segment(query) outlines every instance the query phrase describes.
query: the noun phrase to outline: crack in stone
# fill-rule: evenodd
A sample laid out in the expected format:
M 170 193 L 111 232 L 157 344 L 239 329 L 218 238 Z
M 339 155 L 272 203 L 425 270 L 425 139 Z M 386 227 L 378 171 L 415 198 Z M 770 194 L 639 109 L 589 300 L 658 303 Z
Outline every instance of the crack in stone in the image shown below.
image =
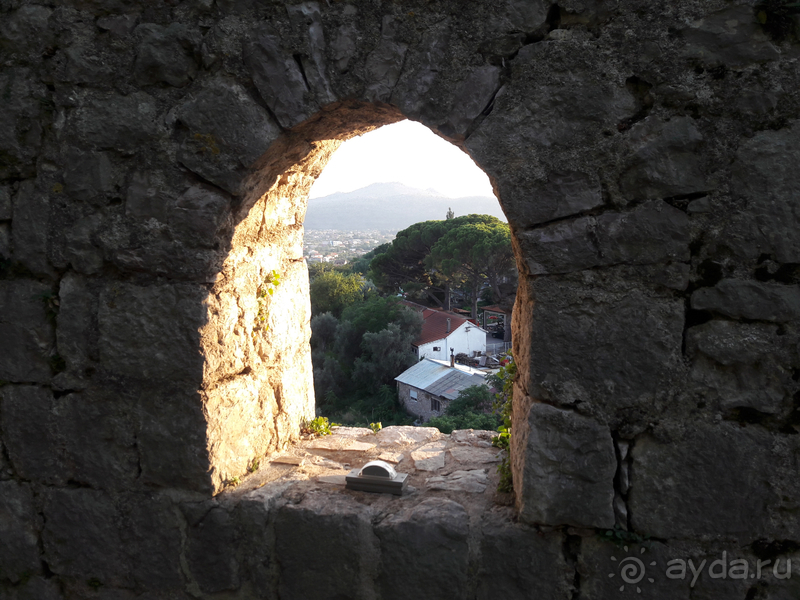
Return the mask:
M 562 551 L 565 562 L 574 572 L 572 584 L 571 600 L 579 600 L 581 593 L 581 573 L 578 567 L 579 557 L 581 551 L 582 537 L 575 535 L 571 535 L 565 532 L 562 547 Z
M 178 505 L 173 505 L 173 509 L 175 513 L 181 536 L 180 553 L 179 560 L 182 574 L 186 583 L 186 589 L 188 593 L 197 598 L 202 598 L 203 594 L 200 589 L 199 585 L 192 575 L 186 554 L 188 541 L 188 524 Z

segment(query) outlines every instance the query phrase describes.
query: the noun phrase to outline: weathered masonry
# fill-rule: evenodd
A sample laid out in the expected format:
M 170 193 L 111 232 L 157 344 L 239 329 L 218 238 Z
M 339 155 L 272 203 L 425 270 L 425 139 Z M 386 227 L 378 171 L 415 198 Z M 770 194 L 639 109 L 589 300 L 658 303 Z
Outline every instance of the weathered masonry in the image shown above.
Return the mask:
M 0 597 L 9 599 L 352 598 L 467 598 L 611 598 L 637 593 L 617 569 L 625 552 L 600 535 L 616 526 L 632 548 L 644 535 L 653 538 L 640 588 L 658 598 L 785 599 L 800 596 L 800 177 L 800 49 L 796 8 L 784 0 L 770 0 L 760 7 L 741 0 L 582 0 L 346 1 L 288 2 L 245 0 L 0 0 Z M 291 443 L 303 418 L 313 415 L 306 270 L 300 253 L 308 188 L 342 140 L 402 118 L 416 119 L 470 154 L 490 177 L 510 223 L 521 278 L 512 326 L 519 373 L 514 400 L 513 466 L 518 524 L 499 511 L 469 512 L 469 495 L 423 490 L 390 501 L 346 491 L 241 496 L 218 492 L 260 458 Z M 664 577 L 668 560 L 713 560 L 773 561 L 759 576 L 675 579 Z M 794 576 L 780 580 L 769 567 L 792 559 Z M 273 270 L 282 277 L 273 297 L 265 293 Z

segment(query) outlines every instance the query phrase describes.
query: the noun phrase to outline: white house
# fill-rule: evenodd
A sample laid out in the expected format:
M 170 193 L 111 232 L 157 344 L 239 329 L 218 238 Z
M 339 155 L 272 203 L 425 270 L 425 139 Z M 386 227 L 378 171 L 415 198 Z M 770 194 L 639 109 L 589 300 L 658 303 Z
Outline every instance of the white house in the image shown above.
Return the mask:
M 463 317 L 450 312 L 440 311 L 406 303 L 413 308 L 420 307 L 424 321 L 421 334 L 414 345 L 418 359 L 428 358 L 449 361 L 451 347 L 454 354 L 464 353 L 469 356 L 473 356 L 475 352 L 483 354 L 486 349 L 486 331 Z

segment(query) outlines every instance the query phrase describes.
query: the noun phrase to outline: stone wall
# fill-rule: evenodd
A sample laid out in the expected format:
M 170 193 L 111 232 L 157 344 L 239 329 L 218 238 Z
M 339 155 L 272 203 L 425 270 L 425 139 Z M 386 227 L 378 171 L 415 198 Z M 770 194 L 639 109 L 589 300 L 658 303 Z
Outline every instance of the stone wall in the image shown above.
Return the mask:
M 402 383 L 398 383 L 398 397 L 400 402 L 406 409 L 410 413 L 416 416 L 421 417 L 424 422 L 436 416 L 441 416 L 447 408 L 449 401 L 443 398 L 418 389 Z M 431 399 L 439 401 L 441 410 L 435 412 L 431 408 Z M 410 393 L 413 390 L 417 392 L 417 399 L 411 398 Z
M 296 439 L 301 419 L 313 415 L 306 273 L 300 251 L 307 190 L 342 140 L 405 117 L 417 120 L 469 153 L 490 178 L 510 223 L 520 277 L 512 328 L 520 376 L 515 386 L 512 460 L 519 525 L 419 503 L 420 518 L 455 546 L 454 554 L 431 550 L 431 560 L 454 555 L 452 570 L 485 569 L 511 597 L 536 589 L 542 573 L 567 568 L 569 595 L 607 598 L 619 588 L 606 572 L 616 549 L 597 534 L 616 525 L 632 541 L 651 535 L 659 557 L 716 556 L 733 548 L 747 557 L 774 560 L 791 556 L 800 542 L 799 186 L 795 168 L 800 160 L 797 18 L 777 0 L 761 11 L 741 0 L 684 0 L 669 2 L 566 0 L 557 6 L 539 0 L 347 2 L 0 0 L 0 534 L 0 591 L 8 598 L 255 597 L 291 571 L 292 542 L 272 543 L 267 501 L 218 507 L 214 496 L 261 458 Z M 354 597 L 395 597 L 407 580 L 386 566 L 411 559 L 401 547 L 419 539 L 415 530 L 377 512 L 369 518 L 392 551 L 383 567 L 359 563 L 358 576 L 383 582 Z M 706 580 L 691 597 L 796 598 L 796 580 Z M 449 578 L 461 598 L 488 595 L 489 583 Z M 331 531 L 368 517 L 344 504 L 340 515 L 323 516 Z M 326 552 L 332 569 L 353 565 L 346 553 Z M 273 297 L 263 294 L 274 271 L 281 276 Z M 240 549 L 267 547 L 260 562 Z M 660 588 L 664 598 L 691 593 Z M 275 539 L 292 540 L 293 524 Z

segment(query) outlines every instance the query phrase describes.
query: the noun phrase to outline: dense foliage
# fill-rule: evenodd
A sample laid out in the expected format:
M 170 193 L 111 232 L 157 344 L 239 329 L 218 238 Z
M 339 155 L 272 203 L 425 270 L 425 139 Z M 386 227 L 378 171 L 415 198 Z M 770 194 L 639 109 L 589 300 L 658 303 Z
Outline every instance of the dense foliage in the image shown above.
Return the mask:
M 489 388 L 483 384 L 467 388 L 461 391 L 456 399 L 450 402 L 442 416 L 431 418 L 424 426 L 436 427 L 443 433 L 450 433 L 454 430 L 463 429 L 495 430 L 501 421 L 498 416 L 487 412 L 492 406 L 492 394 Z
M 311 318 L 312 336 L 311 341 L 317 409 L 338 422 L 363 425 L 378 421 L 387 424 L 410 423 L 411 419 L 400 407 L 397 397 L 394 378 L 417 361 L 411 347 L 421 331 L 422 319 L 418 313 L 405 307 L 396 298 L 373 295 L 354 302 L 343 310 L 340 319 L 328 311 Z
M 499 414 L 503 424 L 497 429 L 499 433 L 492 441 L 493 445 L 503 450 L 503 457 L 498 469 L 500 476 L 498 491 L 503 492 L 513 492 L 513 478 L 510 461 L 510 444 L 512 427 L 513 407 L 513 387 L 517 372 L 517 368 L 510 351 L 503 357 L 502 366 L 498 372 L 487 378 L 490 384 L 500 391 L 495 394 L 493 406 L 494 412 Z
M 310 293 L 312 300 L 312 315 L 330 313 L 338 317 L 346 307 L 364 297 L 366 283 L 361 275 L 353 273 L 349 274 L 334 270 L 320 272 L 310 283 Z
M 516 288 L 515 267 L 508 224 L 488 215 L 468 215 L 439 221 L 428 221 L 415 224 L 398 233 L 394 241 L 371 261 L 368 276 L 380 290 L 386 293 L 401 292 L 433 302 L 446 309 L 450 308 L 452 294 L 456 290 L 463 290 L 470 298 L 473 318 L 477 316 L 477 306 L 481 291 L 485 284 L 489 287 L 493 302 L 501 302 Z M 509 279 L 512 285 L 502 285 Z

